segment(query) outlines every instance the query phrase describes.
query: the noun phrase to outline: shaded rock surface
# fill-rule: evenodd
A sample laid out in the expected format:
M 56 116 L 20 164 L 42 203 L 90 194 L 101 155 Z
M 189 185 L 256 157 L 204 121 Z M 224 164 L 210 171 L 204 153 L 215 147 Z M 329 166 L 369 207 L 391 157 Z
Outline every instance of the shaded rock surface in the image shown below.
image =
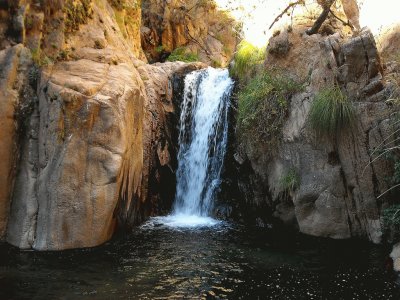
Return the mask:
M 30 101 L 29 97 L 33 97 L 33 91 L 29 84 L 29 80 L 28 73 L 32 63 L 30 51 L 21 45 L 17 45 L 0 51 L 0 67 L 1 71 L 0 78 L 0 118 L 1 122 L 0 139 L 0 154 L 2 158 L 0 166 L 0 237 L 4 236 L 7 225 L 9 212 L 10 200 L 13 188 L 15 173 L 15 168 L 18 158 L 18 149 L 19 133 L 22 129 L 22 124 L 18 124 L 18 121 L 22 121 L 28 109 L 27 103 Z
M 338 238 L 362 237 L 377 243 L 381 241 L 381 210 L 389 204 L 383 200 L 377 200 L 377 196 L 388 188 L 386 179 L 393 170 L 393 166 L 384 159 L 377 160 L 370 164 L 372 151 L 393 132 L 391 115 L 397 110 L 385 102 L 389 91 L 383 79 L 383 72 L 373 35 L 367 30 L 352 38 L 342 37 L 338 34 L 326 36 L 316 35 L 312 36 L 300 35 L 296 29 L 289 33 L 284 33 L 272 38 L 271 46 L 275 47 L 274 39 L 287 40 L 291 47 L 281 55 L 270 55 L 265 62 L 265 68 L 286 70 L 288 76 L 293 76 L 306 82 L 305 91 L 294 95 L 290 102 L 289 114 L 283 129 L 283 136 L 278 149 L 267 149 L 262 141 L 248 142 L 240 139 L 235 157 L 240 173 L 239 187 L 245 195 L 251 195 L 246 201 L 254 207 L 258 207 L 265 217 L 268 213 L 304 233 L 317 236 Z M 356 120 L 353 128 L 344 131 L 336 137 L 321 138 L 314 133 L 307 120 L 313 98 L 322 88 L 338 83 L 342 90 L 351 100 L 356 112 Z M 291 190 L 284 189 L 281 182 L 289 172 L 295 172 L 299 181 L 298 187 Z

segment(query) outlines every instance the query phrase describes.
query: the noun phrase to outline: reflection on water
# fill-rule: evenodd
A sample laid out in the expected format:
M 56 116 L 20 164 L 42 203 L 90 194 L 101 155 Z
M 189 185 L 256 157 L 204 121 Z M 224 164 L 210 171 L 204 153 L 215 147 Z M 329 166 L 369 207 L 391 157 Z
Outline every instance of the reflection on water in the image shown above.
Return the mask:
M 171 215 L 155 217 L 151 218 L 148 222 L 141 226 L 142 229 L 151 229 L 162 226 L 172 229 L 203 229 L 207 227 L 213 227 L 219 225 L 221 225 L 221 221 L 208 217 L 198 215 L 176 214 Z
M 400 294 L 393 274 L 384 271 L 386 253 L 384 249 L 364 243 L 323 240 L 275 233 L 271 230 L 249 229 L 221 223 L 211 228 L 193 229 L 171 229 L 154 221 L 151 226 L 140 227 L 128 237 L 120 238 L 94 249 L 44 253 L 19 251 L 6 245 L 0 245 L 0 299 L 212 299 L 216 298 L 239 299 L 400 299 Z

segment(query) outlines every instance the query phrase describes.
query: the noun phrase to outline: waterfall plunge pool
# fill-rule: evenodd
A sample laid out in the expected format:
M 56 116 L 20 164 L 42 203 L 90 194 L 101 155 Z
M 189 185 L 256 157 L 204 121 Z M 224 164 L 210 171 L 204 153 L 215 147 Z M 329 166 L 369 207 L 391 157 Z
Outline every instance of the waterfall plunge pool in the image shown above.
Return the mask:
M 116 237 L 111 241 L 97 248 L 54 252 L 22 251 L 5 244 L 0 244 L 0 299 L 170 299 L 274 299 L 400 299 L 400 289 L 396 282 L 396 277 L 386 266 L 387 249 L 364 242 L 350 241 L 339 241 L 295 235 L 263 228 L 252 228 L 221 222 L 211 227 L 183 228 L 168 228 L 152 220 L 153 225 L 139 227 L 127 236 Z

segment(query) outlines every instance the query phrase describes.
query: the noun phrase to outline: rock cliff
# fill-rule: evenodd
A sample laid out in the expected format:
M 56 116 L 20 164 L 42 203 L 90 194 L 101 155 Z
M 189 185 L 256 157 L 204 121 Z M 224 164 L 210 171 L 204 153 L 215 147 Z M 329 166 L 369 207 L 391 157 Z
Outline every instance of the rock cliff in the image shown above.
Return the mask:
M 2 1 L 0 8 L 7 21 L 0 24 L 2 37 L 0 56 L 1 72 L 1 102 L 2 124 L 0 150 L 3 155 L 0 202 L 0 236 L 15 246 L 40 250 L 56 250 L 96 246 L 108 240 L 118 227 L 129 227 L 167 209 L 174 192 L 165 193 L 163 189 L 174 179 L 174 162 L 176 119 L 173 97 L 173 80 L 192 70 L 205 67 L 202 63 L 185 64 L 181 62 L 147 65 L 140 44 L 140 1 L 81 1 Z
M 271 149 L 266 141 L 256 140 L 252 137 L 238 136 L 238 145 L 235 158 L 239 168 L 239 188 L 244 194 L 242 207 L 256 207 L 253 211 L 254 218 L 270 215 L 279 219 L 285 224 L 299 228 L 300 232 L 317 236 L 336 238 L 362 237 L 377 243 L 381 241 L 381 219 L 383 209 L 388 206 L 390 198 L 376 198 L 389 187 L 386 178 L 393 174 L 393 164 L 384 159 L 374 160 L 373 151 L 392 136 L 394 120 L 393 114 L 399 110 L 386 101 L 390 96 L 392 87 L 386 80 L 387 73 L 383 68 L 374 38 L 367 29 L 353 36 L 338 34 L 323 36 L 319 34 L 310 36 L 304 34 L 304 28 L 300 27 L 281 32 L 270 39 L 264 69 L 276 71 L 285 70 L 285 75 L 295 78 L 304 83 L 304 90 L 291 97 L 287 115 L 281 131 L 281 140 L 276 149 Z M 337 84 L 351 102 L 355 112 L 355 120 L 351 130 L 345 130 L 337 136 L 320 137 L 311 127 L 308 118 L 312 101 L 321 89 Z M 289 190 L 282 182 L 291 175 L 295 183 Z M 266 217 L 266 222 L 272 221 Z
M 187 1 L 175 0 L 171 1 L 155 0 L 143 0 L 143 25 L 141 29 L 142 39 L 142 46 L 149 61 L 159 61 L 164 59 L 175 49 L 179 48 L 183 51 L 198 57 L 200 61 L 204 62 L 216 67 L 227 66 L 233 56 L 238 40 L 238 32 L 235 31 L 236 21 L 229 16 L 229 14 L 218 9 L 214 1 L 202 0 L 204 1 L 193 0 Z

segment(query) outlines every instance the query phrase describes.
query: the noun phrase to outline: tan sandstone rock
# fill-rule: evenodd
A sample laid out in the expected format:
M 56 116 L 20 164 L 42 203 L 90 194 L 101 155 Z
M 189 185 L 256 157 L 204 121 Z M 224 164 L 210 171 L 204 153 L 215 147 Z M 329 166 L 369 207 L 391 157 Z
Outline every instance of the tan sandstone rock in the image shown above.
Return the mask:
M 149 66 L 138 59 L 130 38 L 126 38 L 116 22 L 114 9 L 104 0 L 92 4 L 93 14 L 86 24 L 79 24 L 79 30 L 70 32 L 65 37 L 63 51 L 69 54 L 42 68 L 37 90 L 37 100 L 31 99 L 32 110 L 26 120 L 26 129 L 23 133 L 21 144 L 21 157 L 18 166 L 7 230 L 7 241 L 15 246 L 40 250 L 57 250 L 95 246 L 105 242 L 114 234 L 117 226 L 124 227 L 143 222 L 148 216 L 156 213 L 160 205 L 157 201 L 164 197 L 157 192 L 149 193 L 149 182 L 162 167 L 171 168 L 171 173 L 158 177 L 162 182 L 172 176 L 174 171 L 169 152 L 173 143 L 167 119 L 173 119 L 175 106 L 172 102 L 173 94 L 172 82 L 175 74 L 183 73 L 205 66 L 200 64 L 173 63 Z M 11 154 L 13 132 L 10 120 L 7 136 L 3 143 Z M 3 199 L 2 217 L 3 231 L 10 195 L 10 191 Z M 10 164 L 3 168 L 11 169 Z

